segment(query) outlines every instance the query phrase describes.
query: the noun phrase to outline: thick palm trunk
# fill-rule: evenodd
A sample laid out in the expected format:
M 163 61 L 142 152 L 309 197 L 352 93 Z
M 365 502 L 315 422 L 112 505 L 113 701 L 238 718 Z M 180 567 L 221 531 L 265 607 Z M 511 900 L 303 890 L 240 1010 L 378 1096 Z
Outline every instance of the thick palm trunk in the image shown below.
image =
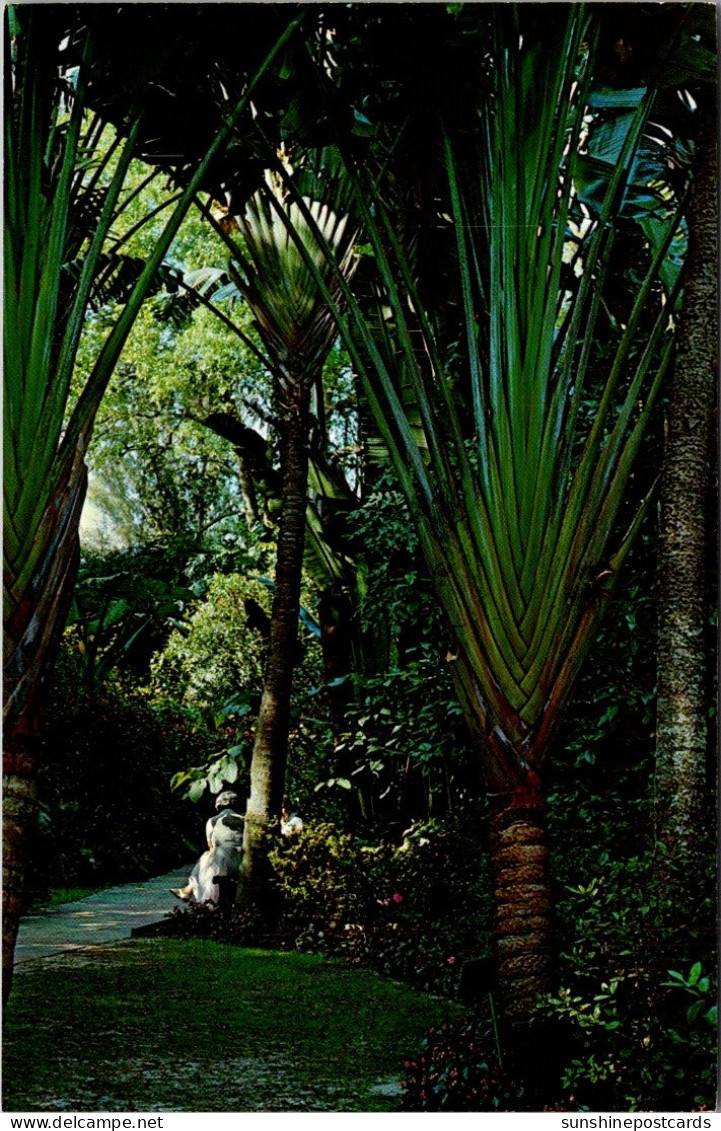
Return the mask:
M 495 890 L 494 894 L 499 988 L 505 1022 L 512 1031 L 527 1025 L 538 995 L 550 989 L 552 954 L 551 925 L 551 905 L 546 834 L 546 807 L 540 783 L 531 771 L 512 793 L 497 795 L 493 798 L 491 814 L 491 858 Z
M 509 712 L 506 729 L 492 724 L 472 670 L 461 647 L 450 657 L 451 669 L 464 716 L 479 753 L 481 774 L 491 801 L 490 854 L 494 887 L 494 901 L 497 981 L 502 1008 L 503 1025 L 515 1049 L 524 1044 L 537 996 L 550 990 L 553 955 L 552 908 L 546 822 L 546 800 L 540 772 L 533 768 L 541 763 L 558 721 L 558 700 L 549 701 L 548 715 L 554 714 L 555 722 L 545 720 L 543 747 L 533 747 L 531 734 L 522 737 L 522 722 Z
M 68 472 L 67 482 L 55 492 L 38 526 L 34 539 L 22 540 L 14 556 L 12 539 L 5 538 L 5 611 L 3 777 L 3 996 L 6 1001 L 11 987 L 15 945 L 23 904 L 28 847 L 37 825 L 37 756 L 39 717 L 46 680 L 59 646 L 77 573 L 79 551 L 78 527 L 86 490 L 86 467 L 79 452 Z
M 698 134 L 699 151 L 695 191 L 689 214 L 689 250 L 686 271 L 686 287 L 669 411 L 669 433 L 665 452 L 659 555 L 660 599 L 658 702 L 656 753 L 656 835 L 667 851 L 658 858 L 665 872 L 670 868 L 684 884 L 703 872 L 703 862 L 708 856 L 708 835 L 712 816 L 706 766 L 708 737 L 709 679 L 705 617 L 707 578 L 707 533 L 718 345 L 717 141 L 715 112 L 711 105 L 701 113 Z
M 304 548 L 308 468 L 309 400 L 306 388 L 297 388 L 284 396 L 283 423 L 284 433 L 281 451 L 282 479 L 282 502 L 279 523 L 274 597 L 272 607 L 267 667 L 250 769 L 250 795 L 247 806 L 244 845 L 245 899 L 252 899 L 262 911 L 267 908 L 265 835 L 278 827 L 284 796 L 292 683 L 296 660 L 302 569 Z

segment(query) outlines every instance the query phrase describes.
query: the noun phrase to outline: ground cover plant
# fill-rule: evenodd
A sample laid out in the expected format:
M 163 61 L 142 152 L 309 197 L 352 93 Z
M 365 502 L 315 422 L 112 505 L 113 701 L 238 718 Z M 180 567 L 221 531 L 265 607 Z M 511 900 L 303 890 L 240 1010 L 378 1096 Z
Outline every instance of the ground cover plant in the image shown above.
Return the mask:
M 236 949 L 208 941 L 146 940 L 118 946 L 76 958 L 63 957 L 34 963 L 24 969 L 7 1013 L 4 1053 L 4 1110 L 243 1111 L 381 1111 L 397 1108 L 405 1048 L 445 1014 L 449 1004 L 366 971 L 356 971 L 316 956 Z
M 88 887 L 63 887 L 61 888 L 51 888 L 46 898 L 39 900 L 42 906 L 53 907 L 83 899 L 101 889 Z

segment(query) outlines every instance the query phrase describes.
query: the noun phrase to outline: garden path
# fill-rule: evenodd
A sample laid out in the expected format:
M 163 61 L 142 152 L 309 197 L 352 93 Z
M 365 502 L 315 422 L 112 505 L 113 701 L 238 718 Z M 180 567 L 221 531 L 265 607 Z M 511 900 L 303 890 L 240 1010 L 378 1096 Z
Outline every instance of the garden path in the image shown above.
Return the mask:
M 171 910 L 179 905 L 168 889 L 184 885 L 192 865 L 145 881 L 108 888 L 80 900 L 30 912 L 21 922 L 15 953 L 15 961 L 18 966 L 29 960 L 88 948 L 130 938 L 132 929 L 160 921 Z

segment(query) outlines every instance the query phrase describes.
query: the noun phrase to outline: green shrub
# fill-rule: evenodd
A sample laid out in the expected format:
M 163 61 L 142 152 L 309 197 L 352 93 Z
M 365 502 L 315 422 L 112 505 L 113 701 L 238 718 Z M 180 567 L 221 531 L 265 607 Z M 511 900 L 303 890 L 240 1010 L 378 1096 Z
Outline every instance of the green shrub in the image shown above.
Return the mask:
M 467 735 L 449 672 L 436 638 L 433 643 L 425 641 L 408 649 L 402 663 L 377 676 L 355 676 L 355 701 L 346 708 L 345 732 L 332 749 L 331 775 L 316 788 L 326 791 L 354 790 L 363 827 L 371 833 L 383 828 L 404 829 L 411 821 L 445 816 L 449 811 L 461 809 L 467 773 Z
M 259 698 L 262 689 L 263 665 L 265 648 L 263 632 L 249 626 L 245 602 L 254 601 L 259 625 L 263 616 L 269 616 L 271 595 L 261 581 L 237 575 L 216 574 L 209 582 L 207 593 L 192 612 L 182 631 L 178 629 L 171 634 L 163 651 L 156 656 L 152 665 L 152 686 L 154 694 L 173 698 L 188 708 L 207 712 L 211 719 L 241 687 Z
M 368 876 L 363 866 L 362 850 L 350 835 L 326 822 L 313 825 L 306 825 L 300 834 L 279 840 L 269 855 L 276 886 L 283 898 L 285 928 L 298 932 L 335 931 L 367 918 L 371 897 Z
M 524 1082 L 505 1073 L 493 1048 L 492 1033 L 482 1030 L 473 1020 L 454 1025 L 447 1022 L 426 1032 L 417 1058 L 405 1061 L 403 1109 L 407 1111 L 442 1112 L 528 1111 Z
M 372 943 L 375 963 L 389 973 L 444 993 L 455 993 L 465 960 L 487 953 L 491 945 L 490 924 L 491 920 L 490 889 L 486 856 L 480 844 L 478 830 L 436 821 L 415 824 L 407 831 L 401 844 L 386 853 L 381 874 L 381 897 L 388 912 L 386 919 L 377 924 Z
M 186 756 L 173 779 L 173 787 L 194 803 L 233 784 L 241 796 L 247 792 L 256 718 L 262 693 L 272 591 L 262 578 L 220 573 L 211 576 L 203 600 L 198 603 L 185 624 L 172 632 L 164 649 L 152 661 L 149 693 L 157 713 L 172 720 L 185 718 L 194 729 L 207 735 L 211 741 L 202 761 L 194 763 Z M 315 633 L 303 630 L 300 637 L 292 724 L 290 765 L 295 763 L 299 744 L 295 732 L 304 694 L 320 680 L 320 651 Z M 306 586 L 304 600 L 310 601 L 311 595 Z
M 29 885 L 33 898 L 45 895 L 49 886 L 93 886 L 142 878 L 176 867 L 196 856 L 203 838 L 196 813 L 170 794 L 169 783 L 180 746 L 186 755 L 200 744 L 192 731 L 169 730 L 157 719 L 144 695 L 118 678 L 106 681 L 98 691 L 89 690 L 81 678 L 82 660 L 74 649 L 66 645 L 61 652 L 52 684 L 42 732 L 42 754 L 39 773 L 40 831 L 33 855 Z
M 490 945 L 488 880 L 476 837 L 469 833 L 429 821 L 409 829 L 401 845 L 365 845 L 330 824 L 307 825 L 299 836 L 280 839 L 269 857 L 283 902 L 281 934 L 295 939 L 300 947 L 342 954 L 437 992 L 454 993 L 465 960 L 487 952 Z
M 713 978 L 703 975 L 703 966 L 714 962 L 715 941 L 712 897 L 694 908 L 695 925 L 675 921 L 679 914 L 668 895 L 655 886 L 652 859 L 638 856 L 622 863 L 606 861 L 599 874 L 583 885 L 568 890 L 559 907 L 562 929 L 562 947 L 558 989 L 544 998 L 538 1012 L 556 1023 L 565 1055 L 560 1084 L 593 1110 L 686 1110 L 712 1105 L 716 1088 L 715 1005 Z M 690 969 L 689 975 L 669 970 L 672 954 L 682 970 Z

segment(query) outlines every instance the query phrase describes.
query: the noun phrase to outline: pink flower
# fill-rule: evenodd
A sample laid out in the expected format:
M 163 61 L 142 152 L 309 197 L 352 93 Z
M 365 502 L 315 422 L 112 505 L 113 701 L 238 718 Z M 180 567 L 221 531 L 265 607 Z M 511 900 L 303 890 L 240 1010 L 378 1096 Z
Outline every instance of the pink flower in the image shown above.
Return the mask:
M 447 964 L 451 966 L 455 964 L 456 960 L 455 956 L 450 956 L 447 960 Z
M 397 904 L 403 903 L 403 897 L 401 893 L 395 892 L 392 896 L 392 901 Z

